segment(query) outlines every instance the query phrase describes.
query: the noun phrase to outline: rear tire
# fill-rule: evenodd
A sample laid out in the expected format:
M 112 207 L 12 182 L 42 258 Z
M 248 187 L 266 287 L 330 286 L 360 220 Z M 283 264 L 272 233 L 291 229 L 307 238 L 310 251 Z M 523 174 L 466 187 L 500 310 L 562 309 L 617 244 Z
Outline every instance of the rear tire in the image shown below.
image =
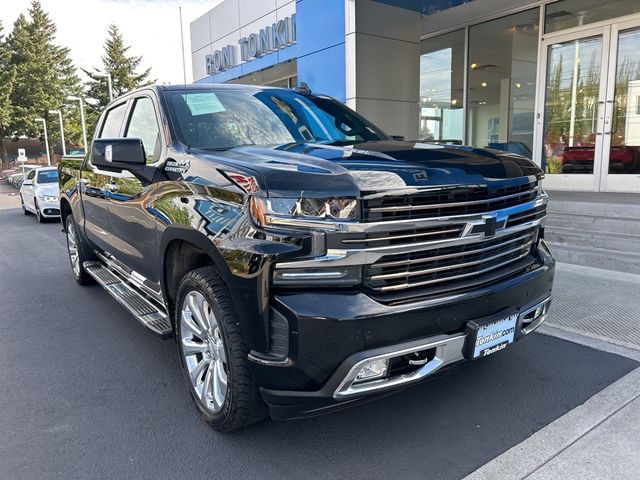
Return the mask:
M 79 234 L 78 230 L 73 218 L 72 214 L 68 214 L 64 219 L 65 230 L 67 241 L 68 253 L 73 275 L 77 283 L 81 285 L 87 285 L 94 284 L 95 280 L 86 271 L 83 265 L 85 261 L 94 259 L 88 252 L 90 251 L 83 239 Z
M 20 197 L 21 201 L 21 205 L 23 210 L 23 214 L 26 216 L 30 215 L 32 213 L 28 211 L 24 203 L 24 198 L 23 200 L 22 194 Z
M 215 269 L 210 266 L 191 271 L 181 280 L 178 290 L 175 314 L 176 324 L 176 337 L 182 370 L 192 399 L 204 420 L 214 429 L 224 432 L 235 431 L 262 420 L 267 416 L 267 409 L 254 382 L 247 357 L 248 349 L 239 325 L 234 307 L 228 290 Z

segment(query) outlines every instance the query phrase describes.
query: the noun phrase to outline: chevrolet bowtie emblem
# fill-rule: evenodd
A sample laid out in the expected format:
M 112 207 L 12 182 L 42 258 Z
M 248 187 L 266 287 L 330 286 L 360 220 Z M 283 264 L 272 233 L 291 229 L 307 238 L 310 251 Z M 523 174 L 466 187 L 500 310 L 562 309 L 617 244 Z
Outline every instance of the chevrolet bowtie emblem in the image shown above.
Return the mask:
M 482 233 L 484 237 L 493 237 L 496 233 L 497 230 L 503 228 L 505 223 L 505 220 L 498 221 L 497 217 L 494 215 L 482 215 L 482 223 L 474 224 L 469 233 L 470 235 Z

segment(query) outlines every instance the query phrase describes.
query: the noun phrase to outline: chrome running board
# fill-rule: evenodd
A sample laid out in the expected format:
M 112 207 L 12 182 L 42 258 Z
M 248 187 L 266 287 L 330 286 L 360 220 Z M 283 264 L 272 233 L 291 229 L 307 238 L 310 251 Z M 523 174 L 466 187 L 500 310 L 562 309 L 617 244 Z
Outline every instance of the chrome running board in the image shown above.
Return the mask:
M 172 336 L 172 329 L 170 320 L 165 308 L 160 306 L 142 291 L 108 268 L 102 263 L 98 261 L 90 261 L 83 264 L 84 269 L 115 299 L 122 305 L 144 326 L 155 333 L 166 338 Z

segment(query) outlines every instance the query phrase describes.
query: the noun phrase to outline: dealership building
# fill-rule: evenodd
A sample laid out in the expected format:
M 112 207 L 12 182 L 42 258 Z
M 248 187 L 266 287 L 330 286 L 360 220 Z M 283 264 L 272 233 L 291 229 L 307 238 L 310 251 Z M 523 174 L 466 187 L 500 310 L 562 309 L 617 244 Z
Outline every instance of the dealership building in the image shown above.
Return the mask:
M 640 0 L 226 0 L 190 24 L 194 82 L 202 84 L 223 82 L 290 87 L 305 81 L 313 92 L 328 94 L 352 107 L 391 135 L 401 135 L 409 140 L 432 141 L 503 149 L 528 156 L 545 169 L 547 189 L 595 192 L 640 192 Z

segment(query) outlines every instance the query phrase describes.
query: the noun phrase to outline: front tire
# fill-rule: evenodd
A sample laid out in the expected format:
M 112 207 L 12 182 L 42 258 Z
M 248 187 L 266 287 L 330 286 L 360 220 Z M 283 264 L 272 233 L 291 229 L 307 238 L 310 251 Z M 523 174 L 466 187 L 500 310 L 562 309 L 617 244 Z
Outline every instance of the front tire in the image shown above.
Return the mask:
M 238 323 L 233 303 L 225 285 L 213 267 L 204 267 L 187 273 L 179 285 L 175 312 L 176 326 L 176 337 L 183 374 L 193 401 L 204 420 L 216 430 L 227 432 L 238 430 L 265 418 L 266 408 L 254 383 L 247 359 L 248 350 Z
M 38 204 L 36 200 L 35 202 L 36 216 L 38 222 L 41 223 L 43 223 L 47 220 L 43 217 Z
M 84 262 L 93 259 L 89 255 L 87 246 L 79 234 L 77 227 L 71 214 L 65 216 L 64 223 L 67 241 L 68 253 L 73 275 L 77 283 L 81 285 L 89 285 L 96 282 L 86 271 L 83 266 Z

